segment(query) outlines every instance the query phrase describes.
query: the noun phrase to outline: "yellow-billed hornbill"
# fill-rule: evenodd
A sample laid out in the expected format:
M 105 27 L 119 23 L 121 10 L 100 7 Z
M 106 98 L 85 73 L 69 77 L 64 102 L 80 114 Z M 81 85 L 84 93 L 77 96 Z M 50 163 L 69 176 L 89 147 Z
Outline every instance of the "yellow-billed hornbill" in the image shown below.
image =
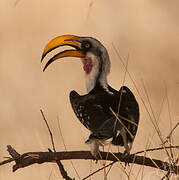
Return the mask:
M 53 39 L 45 46 L 41 61 L 51 51 L 58 47 L 63 46 L 70 46 L 74 49 L 66 50 L 60 52 L 54 56 L 48 61 L 43 70 L 44 71 L 51 63 L 60 58 L 67 57 L 78 57 L 82 59 L 83 69 L 84 69 L 86 82 L 87 94 L 81 96 L 75 91 L 70 91 L 70 100 L 73 110 L 77 117 L 84 126 L 89 129 L 91 133 L 86 143 L 91 144 L 91 153 L 96 158 L 99 151 L 99 145 L 104 145 L 110 143 L 116 145 L 124 146 L 125 150 L 125 154 L 130 152 L 134 138 L 136 134 L 138 126 L 139 118 L 139 107 L 137 102 L 132 92 L 126 86 L 122 86 L 119 91 L 116 90 L 109 86 L 107 82 L 107 76 L 110 71 L 110 61 L 108 53 L 105 47 L 97 40 L 91 37 L 80 37 L 72 35 L 63 35 Z M 115 116 L 114 111 L 116 114 Z

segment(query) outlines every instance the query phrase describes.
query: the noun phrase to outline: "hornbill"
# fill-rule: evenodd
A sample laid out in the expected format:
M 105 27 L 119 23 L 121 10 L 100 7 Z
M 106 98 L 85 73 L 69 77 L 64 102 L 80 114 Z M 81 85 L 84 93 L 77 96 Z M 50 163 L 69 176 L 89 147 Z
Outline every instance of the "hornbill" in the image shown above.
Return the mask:
M 139 120 L 139 107 L 137 102 L 132 92 L 126 86 L 122 86 L 119 91 L 112 88 L 107 82 L 107 76 L 110 71 L 110 59 L 108 53 L 106 49 L 99 41 L 94 38 L 90 37 L 80 37 L 73 35 L 62 35 L 51 40 L 45 47 L 43 52 L 41 61 L 43 61 L 44 57 L 50 52 L 58 47 L 63 46 L 70 46 L 74 48 L 62 51 L 53 56 L 46 64 L 43 71 L 53 62 L 58 59 L 65 57 L 76 57 L 81 58 L 86 81 L 87 94 L 83 95 L 80 95 L 74 90 L 70 92 L 70 100 L 72 108 L 77 117 L 84 126 L 91 132 L 88 139 L 86 143 L 90 144 L 91 153 L 96 159 L 99 152 L 99 145 L 103 146 L 103 145 L 111 143 L 111 144 L 116 145 L 124 146 L 125 149 L 124 154 L 129 154 L 137 131 Z

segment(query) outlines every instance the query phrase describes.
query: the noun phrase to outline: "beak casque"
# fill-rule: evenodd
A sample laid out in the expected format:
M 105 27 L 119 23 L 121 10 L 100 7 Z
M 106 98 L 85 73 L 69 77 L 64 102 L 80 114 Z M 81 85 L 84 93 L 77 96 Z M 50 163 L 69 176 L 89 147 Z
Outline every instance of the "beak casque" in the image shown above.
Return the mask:
M 80 43 L 77 41 L 78 37 L 79 36 L 69 35 L 61 35 L 63 36 L 59 36 L 53 39 L 48 43 L 47 44 L 44 49 L 42 56 L 41 61 L 42 62 L 44 58 L 48 53 L 57 48 L 61 46 L 70 46 L 76 48 L 74 49 L 69 50 L 65 50 L 61 52 L 60 52 L 55 55 L 48 61 L 43 70 L 43 71 L 53 62 L 58 59 L 65 57 L 76 57 L 83 58 L 84 56 L 84 55 L 80 50 Z

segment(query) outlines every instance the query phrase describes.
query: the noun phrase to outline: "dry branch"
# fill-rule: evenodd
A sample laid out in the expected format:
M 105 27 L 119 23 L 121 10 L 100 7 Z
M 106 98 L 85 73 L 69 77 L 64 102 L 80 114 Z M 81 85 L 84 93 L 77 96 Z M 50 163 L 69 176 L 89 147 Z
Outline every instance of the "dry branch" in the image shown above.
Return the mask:
M 179 127 L 179 122 L 177 122 L 177 123 L 172 129 L 168 136 L 167 136 L 165 141 L 162 143 L 165 144 L 171 136 L 173 132 L 177 127 L 178 125 Z
M 14 157 L 15 164 L 13 167 L 13 172 L 21 168 L 27 167 L 35 163 L 40 164 L 48 162 L 56 163 L 56 161 L 60 160 L 81 159 L 90 160 L 88 159 L 93 159 L 93 157 L 90 152 L 91 151 L 80 151 L 50 152 L 28 152 L 21 155 L 13 148 L 9 145 L 7 150 L 12 157 L 13 159 Z M 143 156 L 139 156 L 134 154 L 124 158 L 122 153 L 112 153 L 114 154 L 107 152 L 100 152 L 100 159 L 102 160 L 106 160 L 115 162 L 119 160 L 122 162 L 128 163 L 132 163 L 140 165 L 143 165 L 155 168 L 159 168 L 160 169 L 168 172 L 169 171 L 172 173 L 179 174 L 179 166 L 174 165 L 170 165 L 168 162 L 164 162 L 160 160 L 148 158 Z M 16 152 L 15 154 L 12 152 Z M 116 158 L 117 156 L 118 160 Z

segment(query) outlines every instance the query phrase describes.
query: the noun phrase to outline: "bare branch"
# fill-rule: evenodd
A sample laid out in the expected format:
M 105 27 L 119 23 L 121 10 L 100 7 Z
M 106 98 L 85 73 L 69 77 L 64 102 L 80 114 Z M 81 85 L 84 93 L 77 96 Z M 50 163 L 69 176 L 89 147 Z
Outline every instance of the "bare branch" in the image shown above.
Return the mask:
M 21 155 L 17 158 L 18 157 L 15 157 L 13 153 L 10 153 L 15 150 L 10 146 L 8 146 L 8 151 L 12 156 L 15 160 L 16 163 L 13 167 L 13 172 L 21 168 L 27 167 L 35 163 L 40 164 L 48 162 L 56 163 L 56 161 L 60 160 L 79 159 L 83 159 L 87 160 L 95 158 L 91 155 L 90 151 L 78 151 L 58 152 L 28 152 Z M 143 165 L 155 168 L 158 168 L 167 172 L 172 169 L 172 173 L 179 174 L 179 166 L 174 165 L 170 165 L 168 162 L 164 162 L 160 160 L 156 159 L 152 159 L 147 157 L 135 155 L 134 154 L 124 158 L 122 153 L 112 153 L 114 154 L 107 152 L 100 152 L 100 156 L 101 160 L 106 160 L 110 161 L 117 162 L 116 156 L 117 158 L 118 156 L 119 161 L 127 163 L 132 163 L 140 165 Z
M 0 166 L 11 162 L 16 160 L 14 158 L 10 158 L 6 160 L 5 160 L 1 162 L 0 161 Z
M 14 159 L 18 159 L 20 156 L 20 154 L 14 149 L 9 145 L 7 145 L 7 150 L 9 153 Z
M 47 121 L 44 114 L 42 109 L 40 109 L 41 115 L 42 113 L 43 120 L 44 120 L 49 132 L 52 144 L 52 146 L 55 153 L 56 151 L 54 141 L 52 132 L 51 131 Z

